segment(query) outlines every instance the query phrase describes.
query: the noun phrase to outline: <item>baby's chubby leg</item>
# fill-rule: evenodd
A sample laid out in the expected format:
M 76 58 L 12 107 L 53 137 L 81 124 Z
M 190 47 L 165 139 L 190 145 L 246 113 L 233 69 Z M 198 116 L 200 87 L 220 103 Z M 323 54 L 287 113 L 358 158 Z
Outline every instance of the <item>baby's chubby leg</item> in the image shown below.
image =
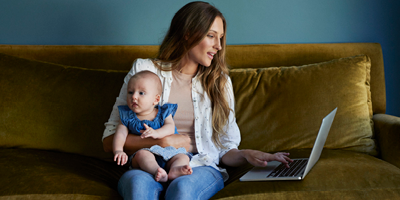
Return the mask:
M 159 166 L 155 158 L 154 154 L 146 150 L 138 150 L 132 160 L 132 167 L 141 169 L 149 173 L 154 175 L 155 180 L 158 182 L 164 182 L 168 181 L 168 175 L 164 169 Z
M 193 172 L 191 167 L 189 166 L 189 162 L 190 160 L 188 156 L 184 154 L 177 154 L 167 162 L 167 166 L 169 169 L 168 178 L 169 180 L 173 180 L 177 178 L 178 177 L 185 175 L 189 175 Z

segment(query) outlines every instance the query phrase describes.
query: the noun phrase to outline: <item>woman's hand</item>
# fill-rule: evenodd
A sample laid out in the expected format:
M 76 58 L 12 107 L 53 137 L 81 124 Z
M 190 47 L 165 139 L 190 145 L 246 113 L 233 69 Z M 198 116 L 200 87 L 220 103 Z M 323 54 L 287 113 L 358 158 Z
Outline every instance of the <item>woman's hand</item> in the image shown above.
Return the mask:
M 272 154 L 272 158 L 273 157 L 270 161 L 278 161 L 285 164 L 286 167 L 289 168 L 289 164 L 290 163 L 294 161 L 288 157 L 291 154 L 284 152 L 277 152 L 279 153 Z
M 289 168 L 289 162 L 294 162 L 287 156 L 291 155 L 289 153 L 281 152 L 280 152 L 273 154 L 265 153 L 260 151 L 252 150 L 242 150 L 244 151 L 244 155 L 247 161 L 254 166 L 265 167 L 269 161 L 278 161 L 286 165 L 287 168 Z
M 159 144 L 158 145 L 162 147 L 172 146 L 176 148 L 184 147 L 185 148 L 187 152 L 192 152 L 191 140 L 189 136 L 181 134 L 174 134 L 163 138 L 159 140 Z
M 244 150 L 232 149 L 226 153 L 222 158 L 222 163 L 229 166 L 236 167 L 240 166 L 244 164 L 249 163 L 253 165 L 253 166 L 264 167 L 268 164 L 269 161 L 274 161 L 272 160 L 278 161 L 284 163 L 288 168 L 289 166 L 289 162 L 294 162 L 288 157 L 290 153 L 286 153 L 278 152 L 280 153 L 271 154 L 263 152 L 256 150 Z

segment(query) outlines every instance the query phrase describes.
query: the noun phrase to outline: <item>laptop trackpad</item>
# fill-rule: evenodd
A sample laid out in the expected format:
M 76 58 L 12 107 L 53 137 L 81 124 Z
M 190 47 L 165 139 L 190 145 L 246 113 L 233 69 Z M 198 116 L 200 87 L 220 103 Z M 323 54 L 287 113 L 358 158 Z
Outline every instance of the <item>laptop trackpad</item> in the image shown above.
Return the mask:
M 280 162 L 276 161 L 272 161 L 267 163 L 269 164 L 265 167 L 255 167 L 251 170 L 250 174 L 249 172 L 244 175 L 244 176 L 240 178 L 241 181 L 250 180 L 254 180 L 252 181 L 259 180 L 265 180 L 266 177 L 277 167 L 281 164 Z

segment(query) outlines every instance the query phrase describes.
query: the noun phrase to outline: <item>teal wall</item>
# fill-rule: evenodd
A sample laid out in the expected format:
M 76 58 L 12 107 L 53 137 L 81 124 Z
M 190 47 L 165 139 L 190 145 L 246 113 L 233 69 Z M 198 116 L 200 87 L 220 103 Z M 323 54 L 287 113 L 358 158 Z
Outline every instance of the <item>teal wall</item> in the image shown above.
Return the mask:
M 400 1 L 392 0 L 243 0 L 216 0 L 211 2 L 223 12 L 228 21 L 227 40 L 228 44 L 300 43 L 372 42 L 380 43 L 383 48 L 385 67 L 387 99 L 387 113 L 400 117 L 400 68 L 397 64 L 400 56 Z M 87 45 L 148 45 L 159 44 L 167 30 L 170 21 L 175 12 L 189 1 L 183 0 L 168 1 L 164 0 L 139 1 L 123 0 L 0 0 L 0 44 Z

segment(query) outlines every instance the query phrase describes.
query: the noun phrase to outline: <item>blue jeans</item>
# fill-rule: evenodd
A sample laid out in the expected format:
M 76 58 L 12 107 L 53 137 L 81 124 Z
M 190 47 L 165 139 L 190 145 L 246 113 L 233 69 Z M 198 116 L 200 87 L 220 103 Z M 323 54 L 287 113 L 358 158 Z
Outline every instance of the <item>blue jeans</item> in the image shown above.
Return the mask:
M 179 177 L 174 180 L 168 185 L 164 183 L 155 182 L 153 175 L 138 169 L 133 169 L 124 173 L 120 179 L 118 185 L 118 190 L 121 196 L 125 199 L 149 199 L 156 200 L 160 199 L 160 195 L 165 193 L 163 191 L 166 187 L 165 196 L 165 200 L 174 199 L 180 199 L 184 200 L 193 199 L 209 199 L 225 186 L 224 184 L 222 176 L 220 172 L 212 167 L 206 166 L 192 168 L 194 169 L 192 174 Z

